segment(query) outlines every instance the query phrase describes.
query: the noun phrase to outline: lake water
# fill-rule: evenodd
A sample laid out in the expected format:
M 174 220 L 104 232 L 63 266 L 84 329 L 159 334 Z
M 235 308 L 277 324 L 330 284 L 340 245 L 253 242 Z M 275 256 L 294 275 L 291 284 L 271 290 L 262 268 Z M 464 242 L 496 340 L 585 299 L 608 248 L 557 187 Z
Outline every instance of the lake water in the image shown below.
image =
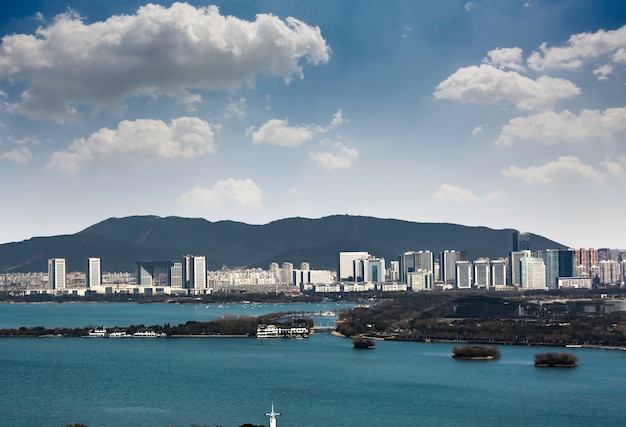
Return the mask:
M 534 368 L 532 359 L 537 352 L 566 350 L 559 348 L 500 346 L 502 357 L 496 361 L 482 362 L 460 361 L 451 358 L 452 344 L 378 341 L 375 350 L 353 350 L 350 340 L 321 333 L 307 339 L 191 338 L 162 339 L 10 338 L 0 339 L 0 426 L 64 426 L 69 423 L 82 423 L 91 426 L 211 426 L 236 427 L 246 423 L 269 425 L 265 416 L 274 401 L 279 427 L 360 426 L 587 426 L 623 425 L 625 397 L 626 352 L 577 348 L 567 350 L 580 358 L 579 367 L 566 369 Z M 136 310 L 154 311 L 152 319 L 130 323 L 181 323 L 180 316 L 154 321 L 165 305 L 153 304 L 47 304 L 50 310 L 86 308 L 111 322 L 78 319 L 63 326 L 81 326 L 92 323 L 125 325 Z M 32 305 L 1 304 L 0 327 L 6 327 L 4 309 L 30 312 Z M 32 319 L 34 325 L 55 326 L 46 319 Z M 202 309 L 173 307 L 190 314 Z M 117 311 L 118 321 L 112 313 L 106 314 L 108 306 Z

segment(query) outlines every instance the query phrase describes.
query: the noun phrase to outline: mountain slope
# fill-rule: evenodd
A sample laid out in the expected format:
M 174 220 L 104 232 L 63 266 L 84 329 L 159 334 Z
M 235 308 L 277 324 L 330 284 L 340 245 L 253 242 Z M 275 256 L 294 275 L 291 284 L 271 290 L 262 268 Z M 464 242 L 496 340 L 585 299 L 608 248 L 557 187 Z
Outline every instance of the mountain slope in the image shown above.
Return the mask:
M 0 245 L 0 271 L 46 271 L 49 257 L 66 257 L 69 271 L 83 271 L 86 257 L 95 256 L 102 258 L 103 269 L 107 271 L 134 271 L 136 260 L 166 260 L 179 259 L 187 253 L 206 255 L 209 269 L 217 269 L 224 265 L 268 268 L 269 263 L 289 261 L 297 268 L 302 261 L 308 261 L 313 269 L 335 269 L 339 251 L 367 251 L 388 261 L 396 260 L 401 252 L 412 250 L 430 250 L 436 253 L 448 249 L 464 251 L 470 260 L 483 256 L 493 258 L 507 255 L 512 245 L 512 229 L 499 230 L 442 223 L 422 223 L 357 216 L 337 215 L 318 219 L 292 218 L 275 221 L 264 225 L 253 225 L 230 221 L 212 222 L 202 219 L 172 217 L 140 216 L 107 219 L 73 235 L 37 238 L 21 242 Z M 533 249 L 565 247 L 541 236 L 532 235 Z

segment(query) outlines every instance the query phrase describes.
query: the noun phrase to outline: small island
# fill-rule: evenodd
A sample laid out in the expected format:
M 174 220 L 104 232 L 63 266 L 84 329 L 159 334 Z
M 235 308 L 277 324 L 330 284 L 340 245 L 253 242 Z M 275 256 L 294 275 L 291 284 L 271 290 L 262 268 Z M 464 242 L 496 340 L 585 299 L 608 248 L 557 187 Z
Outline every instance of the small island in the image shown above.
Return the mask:
M 353 345 L 355 349 L 371 349 L 375 348 L 375 342 L 370 338 L 360 336 L 353 338 Z
M 536 354 L 534 364 L 537 367 L 577 367 L 578 358 L 570 353 L 564 353 L 550 352 L 548 353 Z
M 465 346 L 463 347 L 454 347 L 452 357 L 456 359 L 467 360 L 492 360 L 496 359 L 500 357 L 500 351 L 496 347 L 478 346 Z

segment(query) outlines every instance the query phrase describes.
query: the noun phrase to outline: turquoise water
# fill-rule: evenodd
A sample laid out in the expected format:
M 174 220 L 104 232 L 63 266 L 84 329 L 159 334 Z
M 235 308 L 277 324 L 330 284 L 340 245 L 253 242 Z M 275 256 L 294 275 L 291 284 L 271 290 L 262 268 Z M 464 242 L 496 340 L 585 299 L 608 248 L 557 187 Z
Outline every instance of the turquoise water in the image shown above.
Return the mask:
M 261 340 L 248 338 L 106 339 L 70 338 L 0 338 L 0 409 L 0 426 L 64 426 L 69 423 L 83 423 L 89 426 L 186 426 L 197 425 L 233 427 L 246 423 L 269 425 L 266 414 L 274 401 L 279 427 L 358 426 L 589 426 L 622 425 L 625 404 L 626 352 L 577 348 L 568 350 L 580 357 L 580 366 L 573 369 L 540 369 L 532 365 L 534 353 L 564 349 L 508 346 L 501 346 L 502 359 L 489 362 L 458 361 L 451 358 L 452 344 L 379 341 L 375 350 L 353 350 L 350 340 L 317 333 L 308 339 Z
M 270 313 L 295 311 L 318 312 L 333 311 L 353 307 L 355 303 L 337 303 L 333 302 L 321 303 L 277 304 L 170 304 L 164 303 L 140 304 L 130 303 L 104 303 L 22 304 L 0 303 L 0 328 L 11 328 L 43 326 L 48 328 L 61 327 L 83 327 L 91 325 L 103 325 L 108 327 L 137 325 L 141 324 L 152 325 L 168 323 L 175 325 L 189 321 L 207 321 L 229 314 L 257 316 Z

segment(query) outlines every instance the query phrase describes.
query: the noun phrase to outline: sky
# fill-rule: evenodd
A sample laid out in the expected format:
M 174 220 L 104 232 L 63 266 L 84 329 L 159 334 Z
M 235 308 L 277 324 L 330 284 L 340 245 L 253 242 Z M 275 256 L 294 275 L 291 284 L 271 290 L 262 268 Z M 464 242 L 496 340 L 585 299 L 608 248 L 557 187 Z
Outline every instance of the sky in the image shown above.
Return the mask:
M 626 248 L 626 2 L 619 0 L 499 0 L 445 1 L 239 0 L 208 2 L 145 2 L 130 0 L 27 0 L 0 3 L 0 244 L 42 236 L 72 234 L 108 218 L 141 215 L 196 217 L 260 224 L 291 217 L 317 218 L 337 214 L 513 229 L 539 234 L 570 247 Z

